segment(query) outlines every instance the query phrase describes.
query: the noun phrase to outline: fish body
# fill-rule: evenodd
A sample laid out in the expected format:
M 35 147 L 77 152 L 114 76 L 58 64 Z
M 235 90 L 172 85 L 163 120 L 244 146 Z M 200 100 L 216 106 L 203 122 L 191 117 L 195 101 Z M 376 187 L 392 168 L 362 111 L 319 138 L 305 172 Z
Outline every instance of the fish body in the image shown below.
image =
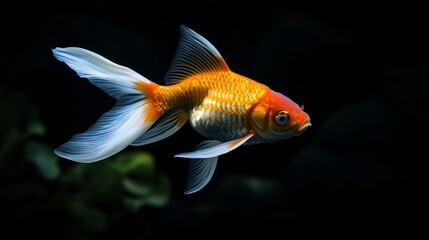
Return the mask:
M 115 106 L 108 112 L 102 115 L 98 121 L 84 133 L 78 134 L 55 150 L 56 155 L 75 161 L 88 163 L 108 158 L 130 145 L 139 146 L 159 141 L 174 134 L 189 120 L 194 130 L 210 140 L 203 141 L 194 152 L 181 153 L 174 156 L 192 159 L 185 193 L 190 194 L 203 188 L 211 179 L 217 164 L 218 156 L 231 151 L 242 145 L 254 144 L 277 141 L 299 135 L 311 125 L 309 116 L 302 108 L 283 94 L 273 91 L 267 86 L 230 70 L 225 61 L 215 47 L 203 37 L 185 26 L 181 26 L 181 39 L 170 69 L 165 76 L 166 85 L 160 85 L 147 79 L 130 69 L 112 62 L 101 56 L 85 49 L 73 47 L 52 49 L 54 56 L 77 72 L 79 76 L 87 79 L 113 97 L 117 99 Z
M 264 95 L 269 91 L 268 87 L 243 76 L 234 73 L 230 71 L 215 73 L 199 74 L 174 85 L 170 86 L 160 87 L 154 91 L 155 104 L 160 112 L 163 113 L 176 109 L 183 109 L 189 117 L 191 126 L 200 134 L 210 139 L 215 139 L 221 141 L 228 141 L 242 137 L 248 134 L 251 129 L 247 116 L 252 106 Z

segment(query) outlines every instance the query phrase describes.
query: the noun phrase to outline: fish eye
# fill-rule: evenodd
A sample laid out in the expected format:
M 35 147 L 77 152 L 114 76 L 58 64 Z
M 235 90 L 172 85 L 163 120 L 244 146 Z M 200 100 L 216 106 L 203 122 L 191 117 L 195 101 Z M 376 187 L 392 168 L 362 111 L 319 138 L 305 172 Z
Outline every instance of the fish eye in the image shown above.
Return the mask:
M 288 122 L 290 118 L 289 113 L 285 111 L 281 111 L 277 112 L 277 113 L 275 117 L 276 123 L 282 126 L 286 125 Z

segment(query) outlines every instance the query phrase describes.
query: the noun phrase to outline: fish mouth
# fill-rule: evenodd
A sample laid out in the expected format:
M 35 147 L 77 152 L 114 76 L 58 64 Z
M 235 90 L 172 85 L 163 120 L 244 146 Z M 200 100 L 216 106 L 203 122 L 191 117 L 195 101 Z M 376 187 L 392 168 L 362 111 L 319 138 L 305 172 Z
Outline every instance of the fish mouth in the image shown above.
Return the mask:
M 303 122 L 302 122 L 298 129 L 299 132 L 301 133 L 307 129 L 307 128 L 311 126 L 310 119 L 308 118 Z

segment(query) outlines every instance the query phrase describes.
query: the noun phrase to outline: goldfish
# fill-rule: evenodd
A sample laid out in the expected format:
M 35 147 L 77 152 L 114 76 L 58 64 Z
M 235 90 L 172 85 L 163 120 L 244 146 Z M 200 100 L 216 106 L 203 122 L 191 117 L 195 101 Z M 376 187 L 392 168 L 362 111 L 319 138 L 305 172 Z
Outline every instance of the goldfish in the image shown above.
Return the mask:
M 219 156 L 230 152 L 243 145 L 250 145 L 273 142 L 290 138 L 301 134 L 311 125 L 310 118 L 303 108 L 281 93 L 271 90 L 268 86 L 232 71 L 217 49 L 206 39 L 186 26 L 180 24 L 180 40 L 169 70 L 165 75 L 165 85 L 161 85 L 149 80 L 131 69 L 117 64 L 91 51 L 77 47 L 55 48 L 51 50 L 56 59 L 65 63 L 77 73 L 79 77 L 88 79 L 92 84 L 102 89 L 110 96 L 116 99 L 115 105 L 84 132 L 74 135 L 71 139 L 54 150 L 59 157 L 82 163 L 89 163 L 105 159 L 121 151 L 129 146 L 140 146 L 156 142 L 175 134 L 188 120 L 194 130 L 206 138 L 192 151 L 177 154 L 173 157 L 191 159 L 184 193 L 189 194 L 197 192 L 206 186 L 213 176 Z

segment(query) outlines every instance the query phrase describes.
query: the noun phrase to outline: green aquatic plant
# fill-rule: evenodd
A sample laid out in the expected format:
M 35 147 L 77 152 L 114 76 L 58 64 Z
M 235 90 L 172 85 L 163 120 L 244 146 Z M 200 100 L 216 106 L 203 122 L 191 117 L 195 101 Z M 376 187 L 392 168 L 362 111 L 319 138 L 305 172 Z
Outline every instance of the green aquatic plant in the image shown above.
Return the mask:
M 83 164 L 77 163 L 67 172 L 61 177 L 62 185 L 69 189 L 79 189 L 78 194 L 83 195 L 84 201 L 119 205 L 125 209 L 132 211 L 136 211 L 146 204 L 159 207 L 167 203 L 170 196 L 170 185 L 166 176 L 156 172 L 154 160 L 153 156 L 147 152 L 139 152 L 125 152 L 113 157 L 107 161 L 102 161 L 90 164 Z
M 39 140 L 45 135 L 46 131 L 45 127 L 41 121 L 38 110 L 33 103 L 26 98 L 24 94 L 9 92 L 0 89 L 0 167 L 0 171 L 3 176 L 12 176 L 19 173 L 24 170 L 23 168 L 28 167 L 25 163 L 31 162 L 40 172 L 42 177 L 48 179 L 53 180 L 59 176 L 59 168 L 57 163 L 58 159 L 53 152 L 53 148 L 47 144 Z
M 89 164 L 76 163 L 58 158 L 54 153 L 54 147 L 46 138 L 47 127 L 43 124 L 39 115 L 37 106 L 28 99 L 25 95 L 0 89 L 0 180 L 0 210 L 4 218 L 9 220 L 8 224 L 21 226 L 26 225 L 33 226 L 56 225 L 54 232 L 65 236 L 69 239 L 83 239 L 90 238 L 95 234 L 103 234 L 125 222 L 141 226 L 148 226 L 141 218 L 142 206 L 161 207 L 166 205 L 170 198 L 170 186 L 168 178 L 163 174 L 157 171 L 153 155 L 148 152 L 137 151 L 120 153 L 106 161 Z M 40 219 L 39 213 L 45 216 L 51 216 L 51 220 L 47 217 Z

